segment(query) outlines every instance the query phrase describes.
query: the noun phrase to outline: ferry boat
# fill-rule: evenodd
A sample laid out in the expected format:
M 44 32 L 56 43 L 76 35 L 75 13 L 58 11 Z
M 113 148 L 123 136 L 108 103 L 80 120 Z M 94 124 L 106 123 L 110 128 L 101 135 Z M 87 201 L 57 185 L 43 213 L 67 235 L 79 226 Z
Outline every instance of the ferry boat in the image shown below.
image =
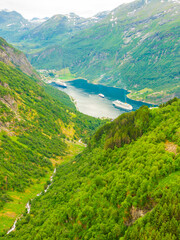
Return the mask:
M 99 95 L 98 93 L 99 97 L 104 98 L 105 96 L 104 95 L 100 93 Z
M 122 102 L 118 100 L 116 100 L 112 102 L 115 107 L 124 109 L 128 110 L 132 110 L 133 108 L 130 104 Z
M 64 82 L 60 81 L 55 80 L 57 81 L 52 81 L 52 83 L 56 84 L 58 86 L 63 88 L 67 88 L 67 86 Z

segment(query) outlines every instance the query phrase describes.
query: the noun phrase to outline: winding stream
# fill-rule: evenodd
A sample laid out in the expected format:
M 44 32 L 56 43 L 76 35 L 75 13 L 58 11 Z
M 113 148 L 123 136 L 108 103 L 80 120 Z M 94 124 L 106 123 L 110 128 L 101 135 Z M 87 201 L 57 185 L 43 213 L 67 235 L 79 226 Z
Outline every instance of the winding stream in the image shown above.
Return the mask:
M 14 222 L 13 226 L 8 230 L 7 234 L 8 234 L 13 231 L 15 230 L 18 219 L 19 221 L 23 216 L 22 214 L 19 218 L 18 216 Z M 55 168 L 52 175 L 51 175 L 50 179 L 50 183 L 46 188 L 44 191 L 46 193 L 50 186 L 52 185 L 54 176 L 55 176 L 56 170 L 56 168 Z M 26 205 L 27 213 L 28 214 L 30 214 L 31 206 L 30 202 L 28 201 Z M 39 193 L 35 196 L 39 196 L 42 195 L 43 191 Z M 33 201 L 33 199 L 30 200 Z

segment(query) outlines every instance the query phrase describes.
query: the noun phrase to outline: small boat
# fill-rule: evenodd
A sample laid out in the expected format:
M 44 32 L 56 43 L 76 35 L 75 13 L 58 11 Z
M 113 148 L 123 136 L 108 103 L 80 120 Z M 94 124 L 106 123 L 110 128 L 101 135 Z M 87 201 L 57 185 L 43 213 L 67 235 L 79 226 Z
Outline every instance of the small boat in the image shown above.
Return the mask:
M 100 93 L 101 94 L 98 94 L 99 97 L 104 98 L 105 96 L 104 95 Z
M 128 110 L 132 110 L 133 108 L 130 104 L 122 102 L 118 100 L 116 100 L 112 102 L 115 107 L 124 109 Z
M 52 81 L 52 83 L 56 84 L 58 86 L 63 88 L 67 88 L 67 86 L 64 82 L 60 81 L 55 80 L 57 81 Z

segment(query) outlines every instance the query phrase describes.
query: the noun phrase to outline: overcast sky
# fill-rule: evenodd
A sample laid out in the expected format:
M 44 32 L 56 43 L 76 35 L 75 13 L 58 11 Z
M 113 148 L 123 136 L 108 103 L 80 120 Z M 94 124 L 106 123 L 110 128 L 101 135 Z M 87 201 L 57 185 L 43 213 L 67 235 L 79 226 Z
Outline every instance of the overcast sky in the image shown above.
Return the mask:
M 50 17 L 56 14 L 66 14 L 72 12 L 84 17 L 89 17 L 94 15 L 99 12 L 106 10 L 111 10 L 124 3 L 132 2 L 134 0 L 0 0 L 0 9 L 3 9 L 14 10 L 20 13 L 26 18 L 30 19 L 34 17 L 38 17 L 41 18 L 46 17 Z

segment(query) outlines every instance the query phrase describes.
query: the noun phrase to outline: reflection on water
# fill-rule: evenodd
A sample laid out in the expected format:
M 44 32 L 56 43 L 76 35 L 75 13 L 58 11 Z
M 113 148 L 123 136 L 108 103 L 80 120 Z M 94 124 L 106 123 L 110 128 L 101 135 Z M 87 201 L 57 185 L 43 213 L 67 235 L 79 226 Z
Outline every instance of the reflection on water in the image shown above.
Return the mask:
M 103 86 L 104 85 L 97 85 L 88 83 L 86 80 L 78 79 L 79 80 L 69 81 L 71 82 L 66 82 L 67 86 L 67 88 L 63 88 L 56 86 L 52 83 L 51 85 L 52 85 L 60 90 L 65 92 L 75 100 L 76 104 L 78 110 L 83 113 L 94 117 L 102 117 L 115 118 L 126 111 L 127 110 L 119 109 L 113 106 L 112 101 L 117 100 L 121 100 L 119 101 L 125 102 L 125 101 L 133 106 L 133 110 L 139 109 L 138 108 L 143 105 L 146 105 L 151 106 L 148 104 L 144 104 L 146 103 L 134 101 L 127 98 L 126 100 L 126 97 L 127 91 L 123 89 L 116 88 Z M 101 93 L 104 94 L 105 98 L 102 98 L 97 95 Z

